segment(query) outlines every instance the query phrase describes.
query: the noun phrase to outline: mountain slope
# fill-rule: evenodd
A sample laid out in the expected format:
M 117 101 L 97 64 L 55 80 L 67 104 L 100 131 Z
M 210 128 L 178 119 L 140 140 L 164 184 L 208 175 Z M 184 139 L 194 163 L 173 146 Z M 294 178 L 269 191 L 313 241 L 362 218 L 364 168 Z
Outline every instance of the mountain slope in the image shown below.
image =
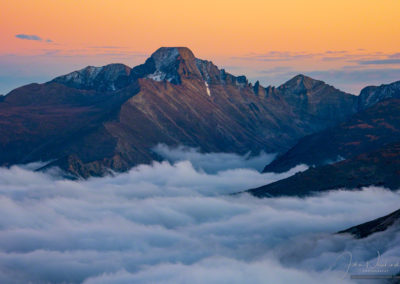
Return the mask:
M 0 105 L 0 154 L 0 164 L 5 165 L 10 165 L 18 163 L 25 163 L 40 160 L 44 161 L 53 159 L 58 155 L 62 156 L 67 145 L 74 142 L 77 137 L 81 137 L 100 126 L 100 122 L 110 116 L 121 103 L 126 100 L 126 93 L 116 93 L 111 96 L 91 90 L 79 90 L 56 83 L 33 84 L 22 87 L 9 93 Z M 132 85 L 130 91 L 137 92 L 137 86 Z M 86 147 L 89 152 L 91 147 Z
M 160 48 L 143 64 L 130 69 L 122 64 L 113 64 L 102 67 L 89 67 L 57 78 L 47 83 L 28 85 L 17 89 L 8 94 L 0 105 L 0 151 L 7 154 L 0 156 L 0 165 L 52 160 L 52 165 L 57 165 L 75 175 L 85 177 L 104 174 L 109 170 L 124 171 L 139 163 L 147 163 L 160 158 L 151 149 L 159 143 L 197 147 L 206 152 L 233 152 L 243 154 L 251 151 L 282 152 L 293 146 L 299 138 L 333 125 L 356 112 L 356 98 L 323 83 L 301 75 L 277 88 L 250 85 L 244 76 L 234 76 L 218 68 L 210 61 L 197 59 L 188 48 L 174 48 Z
M 354 237 L 359 239 L 367 237 L 377 232 L 385 231 L 390 227 L 394 225 L 399 225 L 400 217 L 400 209 L 385 216 L 376 219 L 347 229 L 342 231 L 338 232 L 338 234 L 343 234 L 348 233 L 354 235 Z
M 322 124 L 329 120 L 336 117 L 341 121 L 348 117 L 348 113 L 354 113 L 357 111 L 356 107 L 356 103 L 358 99 L 355 95 L 350 97 L 347 94 L 331 86 L 324 83 L 323 81 L 315 80 L 309 77 L 302 75 L 297 75 L 282 85 L 275 89 L 275 93 L 283 97 L 295 110 L 300 115 L 300 119 L 306 119 L 309 114 L 320 119 Z
M 365 153 L 349 159 L 329 165 L 312 168 L 280 181 L 257 188 L 249 190 L 248 192 L 259 197 L 284 196 L 306 196 L 311 194 L 339 188 L 355 189 L 367 186 L 374 185 L 382 186 L 394 190 L 400 189 L 400 142 L 396 142 L 385 146 L 375 151 L 369 153 Z
M 346 159 L 365 152 L 371 151 L 389 143 L 400 140 L 400 99 L 389 99 L 378 103 L 371 107 L 354 115 L 348 120 L 332 128 L 304 137 L 292 148 L 265 167 L 264 172 L 284 172 L 299 164 L 304 164 L 317 166 L 342 159 Z

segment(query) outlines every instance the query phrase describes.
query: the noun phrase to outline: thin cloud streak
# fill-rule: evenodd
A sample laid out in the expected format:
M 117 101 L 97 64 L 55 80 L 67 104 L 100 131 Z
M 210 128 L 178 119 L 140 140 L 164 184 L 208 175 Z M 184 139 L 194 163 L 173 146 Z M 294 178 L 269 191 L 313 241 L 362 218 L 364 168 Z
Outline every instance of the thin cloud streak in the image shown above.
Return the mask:
M 50 39 L 44 39 L 39 36 L 35 35 L 23 34 L 18 34 L 14 36 L 16 37 L 16 38 L 24 40 L 28 40 L 35 41 L 51 43 L 54 42 Z
M 318 53 L 278 51 L 272 51 L 260 54 L 252 53 L 242 56 L 230 57 L 234 60 L 257 61 L 282 62 L 300 60 L 313 59 L 325 61 L 345 61 L 361 65 L 374 64 L 399 64 L 400 53 L 394 53 L 394 54 L 379 52 L 368 52 L 362 49 L 357 51 L 337 50 L 339 51 L 329 50 L 324 52 Z
M 320 54 L 316 53 L 316 54 L 313 53 L 289 52 L 271 51 L 263 54 L 252 54 L 241 56 L 231 57 L 231 59 L 238 60 L 263 61 L 268 62 L 290 61 L 295 60 L 313 58 Z
M 400 59 L 382 59 L 380 60 L 372 60 L 358 61 L 359 64 L 366 65 L 378 65 L 395 64 L 400 64 Z
M 27 40 L 42 41 L 42 38 L 36 35 L 19 34 L 18 34 L 16 35 L 15 36 L 15 37 L 20 39 Z

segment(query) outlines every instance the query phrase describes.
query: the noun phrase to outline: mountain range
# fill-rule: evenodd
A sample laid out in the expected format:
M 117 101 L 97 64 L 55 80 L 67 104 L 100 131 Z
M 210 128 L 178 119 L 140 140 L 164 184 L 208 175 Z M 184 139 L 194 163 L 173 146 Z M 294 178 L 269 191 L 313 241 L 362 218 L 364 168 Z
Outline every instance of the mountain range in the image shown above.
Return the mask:
M 283 152 L 289 149 L 302 137 L 334 125 L 357 112 L 359 103 L 357 97 L 338 90 L 322 82 L 300 74 L 278 87 L 263 87 L 257 82 L 252 86 L 244 76 L 234 76 L 219 68 L 209 61 L 198 59 L 187 47 L 162 48 L 154 52 L 142 65 L 131 68 L 121 64 L 112 64 L 102 67 L 89 67 L 56 78 L 44 84 L 31 84 L 15 89 L 1 99 L 0 106 L 0 153 L 0 165 L 5 166 L 40 161 L 52 161 L 48 166 L 58 166 L 72 175 L 81 177 L 100 176 L 112 171 L 126 171 L 135 165 L 161 159 L 152 149 L 160 143 L 172 146 L 183 145 L 199 148 L 202 152 L 230 152 L 244 154 L 250 151 L 254 154 L 261 152 Z
M 56 78 L 44 84 L 30 84 L 16 89 L 4 96 L 0 96 L 0 167 L 39 161 L 49 162 L 42 169 L 58 166 L 73 178 L 85 178 L 126 171 L 136 165 L 162 159 L 153 149 L 160 143 L 172 146 L 182 145 L 199 148 L 203 152 L 225 152 L 256 155 L 262 151 L 279 153 L 278 158 L 264 168 L 264 172 L 284 172 L 300 164 L 308 165 L 309 169 L 282 180 L 245 191 L 258 197 L 291 196 L 306 196 L 334 189 L 359 189 L 365 186 L 376 185 L 395 190 L 400 188 L 400 81 L 385 85 L 365 87 L 358 96 L 343 92 L 321 81 L 302 75 L 298 75 L 278 87 L 262 86 L 258 81 L 252 85 L 245 76 L 235 76 L 219 68 L 210 61 L 199 59 L 186 47 L 163 47 L 155 51 L 142 65 L 131 68 L 123 64 L 112 64 L 101 67 L 90 66 Z M 339 232 L 352 234 L 359 239 L 399 223 L 399 210 L 392 214 Z
M 338 188 L 357 188 L 370 185 L 381 185 L 394 189 L 399 188 L 400 94 L 400 82 L 374 87 L 365 87 L 358 97 L 341 91 L 321 81 L 302 75 L 298 75 L 278 87 L 263 87 L 258 81 L 251 85 L 245 76 L 235 76 L 216 66 L 210 61 L 199 59 L 186 47 L 162 47 L 154 52 L 143 64 L 132 68 L 122 64 L 112 64 L 101 67 L 90 66 L 56 78 L 44 84 L 30 84 L 16 89 L 0 99 L 0 165 L 5 166 L 40 161 L 49 162 L 43 169 L 58 166 L 71 176 L 85 178 L 126 171 L 136 165 L 162 159 L 153 149 L 160 143 L 172 146 L 182 145 L 199 148 L 203 152 L 226 152 L 256 155 L 262 151 L 280 153 L 277 159 L 265 167 L 264 172 L 282 172 L 301 164 L 310 165 L 310 169 L 283 180 L 247 191 L 259 197 L 289 195 L 304 196 L 318 192 Z

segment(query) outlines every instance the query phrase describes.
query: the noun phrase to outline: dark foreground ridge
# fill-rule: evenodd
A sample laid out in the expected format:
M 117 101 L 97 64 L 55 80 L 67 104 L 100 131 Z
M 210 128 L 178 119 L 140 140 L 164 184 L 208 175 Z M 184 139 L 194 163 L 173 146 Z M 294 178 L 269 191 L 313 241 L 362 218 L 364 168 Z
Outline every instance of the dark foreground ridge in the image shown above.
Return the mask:
M 308 196 L 313 194 L 335 189 L 358 189 L 371 185 L 382 186 L 394 190 L 400 189 L 400 142 L 396 142 L 369 153 L 365 153 L 343 161 L 328 165 L 312 168 L 285 179 L 254 189 L 248 190 L 249 193 L 258 197 L 293 196 Z
M 265 167 L 264 172 L 284 172 L 300 164 L 319 166 L 337 161 L 354 157 L 360 154 L 372 151 L 389 143 L 400 141 L 400 99 L 391 98 L 393 99 L 386 99 L 354 115 L 346 121 L 336 126 L 307 136 L 303 138 L 292 148 Z
M 348 233 L 353 235 L 357 239 L 365 238 L 375 233 L 380 232 L 387 230 L 390 226 L 398 226 L 400 219 L 400 209 L 390 214 L 385 216 L 350 228 L 342 231 L 338 232 L 338 234 L 344 234 Z

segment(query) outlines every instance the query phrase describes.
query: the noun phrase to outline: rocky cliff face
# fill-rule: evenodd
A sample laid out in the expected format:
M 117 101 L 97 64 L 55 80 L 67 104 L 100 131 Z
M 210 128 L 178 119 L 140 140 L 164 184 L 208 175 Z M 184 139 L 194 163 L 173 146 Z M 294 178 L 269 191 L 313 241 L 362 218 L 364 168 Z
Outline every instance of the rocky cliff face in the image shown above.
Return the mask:
M 0 152 L 5 154 L 0 157 L 1 166 L 40 160 L 49 161 L 75 175 L 85 177 L 104 174 L 109 170 L 124 171 L 139 163 L 147 163 L 160 158 L 150 149 L 159 143 L 197 147 L 206 152 L 233 152 L 242 154 L 251 151 L 282 152 L 294 145 L 298 139 L 306 135 L 333 125 L 356 112 L 355 97 L 340 91 L 319 81 L 300 75 L 277 88 L 249 84 L 245 76 L 234 76 L 216 67 L 212 62 L 196 58 L 189 49 L 182 47 L 172 48 L 160 48 L 143 64 L 131 69 L 121 64 L 113 64 L 102 67 L 89 67 L 57 78 L 45 84 L 32 84 L 17 89 L 8 94 L 0 104 Z

